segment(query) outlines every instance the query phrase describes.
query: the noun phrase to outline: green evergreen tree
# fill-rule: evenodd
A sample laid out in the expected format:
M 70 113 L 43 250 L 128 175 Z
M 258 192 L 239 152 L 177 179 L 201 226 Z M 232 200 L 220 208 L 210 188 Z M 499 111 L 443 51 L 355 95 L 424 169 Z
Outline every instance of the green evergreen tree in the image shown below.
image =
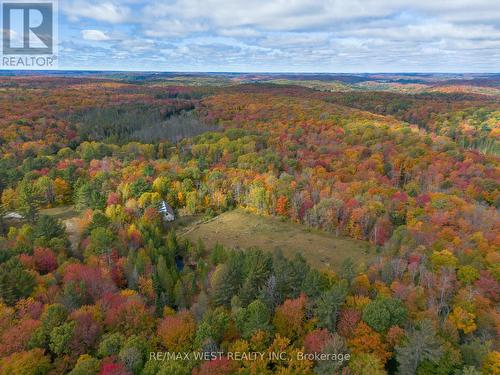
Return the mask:
M 356 275 L 355 265 L 353 260 L 351 259 L 353 258 L 348 257 L 342 262 L 341 267 L 340 276 L 343 278 L 348 280 L 348 281 L 350 285 L 352 281 Z
M 257 298 L 259 291 L 264 285 L 271 273 L 272 269 L 272 259 L 270 255 L 260 250 L 251 250 L 245 253 L 245 258 L 243 266 L 243 273 L 245 278 L 239 295 L 244 306 L 248 305 L 249 303 Z
M 236 314 L 236 321 L 243 338 L 248 339 L 256 332 L 260 330 L 266 332 L 272 331 L 272 326 L 270 323 L 271 315 L 270 311 L 264 303 L 258 299 L 249 304 L 247 308 L 240 308 Z
M 109 264 L 111 264 L 111 254 L 115 241 L 115 237 L 113 233 L 110 229 L 100 227 L 93 230 L 90 235 L 90 243 L 86 250 L 86 256 L 92 255 L 105 256 L 107 259 Z
M 220 307 L 214 310 L 210 310 L 204 315 L 203 319 L 198 326 L 196 335 L 195 342 L 197 348 L 201 348 L 208 340 L 212 340 L 218 344 L 223 340 L 224 334 L 228 326 L 230 320 L 230 316 L 224 308 Z
M 158 263 L 152 276 L 153 283 L 153 287 L 156 295 L 156 308 L 157 314 L 161 315 L 164 307 L 169 306 L 173 307 L 175 303 L 174 293 L 175 281 L 170 270 L 167 265 L 164 256 L 160 255 L 158 259 Z
M 175 285 L 173 295 L 174 293 L 174 302 L 177 308 L 181 310 L 186 308 L 187 306 L 186 295 L 185 291 L 184 286 L 181 280 L 179 279 Z
M 66 232 L 65 228 L 61 221 L 53 217 L 46 215 L 40 215 L 37 220 L 36 224 L 34 228 L 34 236 L 38 238 L 44 238 L 48 240 L 55 238 L 61 237 L 65 236 Z
M 309 269 L 303 257 L 298 255 L 291 261 L 284 257 L 281 251 L 279 251 L 273 254 L 273 268 L 275 279 L 275 291 L 277 299 L 277 304 L 281 304 L 287 298 L 297 298 L 302 291 L 301 288 L 305 275 Z
M 218 266 L 211 279 L 211 295 L 213 303 L 217 306 L 224 305 L 229 306 L 232 297 L 238 293 L 241 281 L 241 264 L 236 256 L 231 256 L 227 263 Z
M 322 293 L 328 289 L 329 285 L 329 281 L 325 274 L 319 271 L 314 269 L 310 269 L 306 274 L 303 282 L 302 289 L 306 294 L 310 298 L 314 299 L 319 297 Z
M 35 278 L 32 274 L 25 270 L 22 264 L 17 257 L 12 257 L 4 263 L 0 264 L 0 297 L 7 305 L 14 305 L 19 299 L 28 297 L 32 292 L 36 284 Z
M 317 302 L 316 310 L 316 314 L 318 318 L 318 326 L 329 330 L 333 332 L 336 328 L 337 319 L 341 308 L 345 301 L 347 294 L 346 288 L 342 285 L 339 284 L 334 286 L 329 290 L 321 294 Z
M 18 196 L 17 203 L 19 212 L 30 222 L 33 223 L 35 222 L 42 202 L 41 197 L 35 186 L 31 181 L 23 180 L 18 187 Z
M 436 336 L 435 330 L 430 321 L 422 321 L 419 326 L 414 328 L 408 333 L 407 338 L 402 344 L 396 347 L 396 359 L 399 364 L 398 371 L 398 375 L 415 375 L 418 367 L 423 361 L 432 361 L 436 364 L 443 351 L 440 344 Z
M 92 190 L 89 183 L 83 183 L 76 189 L 74 199 L 74 206 L 77 210 L 81 211 L 87 208 L 91 207 L 92 203 L 91 202 Z

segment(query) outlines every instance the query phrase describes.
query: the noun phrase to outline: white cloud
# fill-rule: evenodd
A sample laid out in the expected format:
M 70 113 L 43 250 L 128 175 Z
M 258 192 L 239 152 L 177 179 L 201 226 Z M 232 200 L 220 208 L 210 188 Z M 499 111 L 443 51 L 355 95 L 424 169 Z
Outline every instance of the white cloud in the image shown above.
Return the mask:
M 148 39 L 140 39 L 127 39 L 123 40 L 119 47 L 123 51 L 134 53 L 156 52 L 156 44 L 154 40 Z
M 146 36 L 159 38 L 164 37 L 178 37 L 200 32 L 208 31 L 208 28 L 202 24 L 197 22 L 193 22 L 176 19 L 164 18 L 151 18 L 151 20 L 143 25 L 144 27 L 144 31 Z
M 84 40 L 93 41 L 106 41 L 110 40 L 110 37 L 106 35 L 103 31 L 97 30 L 92 30 L 82 30 L 81 33 Z
M 131 20 L 131 12 L 130 8 L 121 4 L 109 1 L 95 2 L 80 0 L 75 0 L 73 1 L 64 2 L 62 8 L 63 12 L 73 21 L 77 21 L 82 18 L 86 18 L 109 23 L 123 23 Z
M 269 33 L 261 40 L 260 45 L 268 47 L 282 47 L 301 48 L 311 46 L 323 45 L 327 44 L 329 40 L 332 36 L 328 33 L 324 33 L 306 32 L 302 33 L 292 32 L 287 32 L 285 33 Z
M 460 25 L 456 25 L 449 23 L 441 23 L 437 21 L 431 22 L 427 21 L 419 24 L 412 24 L 393 27 L 361 27 L 354 30 L 347 30 L 337 33 L 338 36 L 352 36 L 370 38 L 379 38 L 404 41 L 426 41 L 438 39 L 459 39 L 482 40 L 500 40 L 500 30 L 490 25 L 472 25 L 468 24 Z
M 223 28 L 219 30 L 217 30 L 218 35 L 232 37 L 243 37 L 241 38 L 257 37 L 262 35 L 262 33 L 254 29 L 250 28 L 229 28 L 227 29 Z
M 340 22 L 347 22 L 359 20 L 389 17 L 402 12 L 417 12 L 430 16 L 462 21 L 480 19 L 499 19 L 500 8 L 497 0 L 443 0 L 439 1 L 425 0 L 290 0 L 252 0 L 176 0 L 168 3 L 158 0 L 152 0 L 144 8 L 144 14 L 147 18 L 151 17 L 184 20 L 204 20 L 215 28 L 220 29 L 245 28 L 249 29 L 256 28 L 262 30 L 300 31 L 308 29 L 323 30 L 334 30 Z

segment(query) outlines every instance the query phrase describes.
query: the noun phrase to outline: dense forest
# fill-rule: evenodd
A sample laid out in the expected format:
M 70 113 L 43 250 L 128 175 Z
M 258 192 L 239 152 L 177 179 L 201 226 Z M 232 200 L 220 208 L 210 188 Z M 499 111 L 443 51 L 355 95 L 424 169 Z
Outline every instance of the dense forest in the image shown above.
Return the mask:
M 499 96 L 458 92 L 420 93 L 372 91 L 326 92 L 288 84 L 257 83 L 210 86 L 162 84 L 161 80 L 141 81 L 71 77 L 3 77 L 0 86 L 0 375 L 92 374 L 113 375 L 227 374 L 458 375 L 500 374 L 500 232 L 500 184 L 499 153 L 500 101 Z M 237 207 L 255 215 L 270 216 L 342 237 L 365 241 L 377 252 L 371 263 L 358 263 L 347 257 L 334 270 L 311 268 L 306 255 L 290 257 L 237 243 L 233 248 L 189 242 L 180 234 L 183 219 L 207 220 Z M 162 201 L 172 207 L 179 220 L 167 224 L 158 209 Z M 200 353 L 205 355 L 164 359 L 159 353 Z M 236 358 L 235 353 L 277 353 L 281 355 Z M 53 212 L 71 212 L 69 218 Z

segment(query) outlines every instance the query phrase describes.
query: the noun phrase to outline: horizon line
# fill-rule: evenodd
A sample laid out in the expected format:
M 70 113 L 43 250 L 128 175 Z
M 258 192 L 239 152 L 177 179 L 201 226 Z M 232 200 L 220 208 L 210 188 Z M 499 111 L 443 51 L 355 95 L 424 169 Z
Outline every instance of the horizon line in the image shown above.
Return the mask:
M 76 72 L 94 72 L 98 73 L 102 72 L 113 73 L 141 73 L 186 74 L 272 74 L 280 74 L 329 75 L 337 75 L 374 74 L 441 74 L 445 75 L 458 74 L 467 75 L 465 74 L 482 75 L 495 75 L 500 74 L 500 71 L 496 72 L 462 71 L 455 71 L 451 72 L 441 71 L 396 71 L 386 72 L 376 71 L 340 72 L 329 72 L 293 71 L 222 71 L 184 70 L 144 70 L 110 69 L 93 69 L 75 68 L 73 69 L 49 69 L 45 70 L 41 69 L 32 70 L 18 69 L 0 69 L 0 73 L 53 73 Z

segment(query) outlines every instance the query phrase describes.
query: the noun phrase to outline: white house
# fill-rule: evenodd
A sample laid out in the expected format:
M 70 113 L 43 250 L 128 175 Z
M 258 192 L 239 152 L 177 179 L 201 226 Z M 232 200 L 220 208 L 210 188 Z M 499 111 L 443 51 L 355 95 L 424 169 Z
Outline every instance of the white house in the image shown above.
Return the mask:
M 174 221 L 175 220 L 175 216 L 173 208 L 167 203 L 165 201 L 161 201 L 159 205 L 158 211 L 162 214 L 164 220 L 168 222 Z

